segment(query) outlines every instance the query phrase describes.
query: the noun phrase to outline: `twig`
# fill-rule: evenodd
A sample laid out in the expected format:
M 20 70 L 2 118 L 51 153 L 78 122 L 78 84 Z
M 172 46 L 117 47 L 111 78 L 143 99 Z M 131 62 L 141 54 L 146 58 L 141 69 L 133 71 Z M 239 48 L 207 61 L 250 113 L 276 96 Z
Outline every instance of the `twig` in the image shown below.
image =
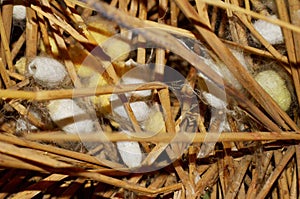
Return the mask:
M 1 39 L 1 43 L 3 47 L 4 51 L 5 57 L 6 58 L 4 63 L 7 63 L 9 69 L 12 73 L 14 71 L 14 67 L 13 65 L 12 58 L 9 45 L 9 41 L 7 33 L 4 24 L 3 18 L 1 14 L 0 15 L 0 27 Z
M 166 85 L 158 82 L 153 82 L 149 83 L 141 84 L 119 85 L 117 86 L 113 85 L 102 86 L 95 88 L 82 88 L 76 89 L 54 90 L 31 91 L 26 91 L 7 89 L 0 89 L 0 98 L 15 99 L 23 99 L 39 101 L 58 99 L 73 98 L 85 97 L 110 94 L 114 93 L 115 94 L 124 93 L 132 91 L 148 90 L 157 89 L 161 89 L 166 88 Z
M 120 133 L 104 133 L 105 137 L 102 133 L 94 133 L 88 134 L 84 136 L 79 137 L 78 135 L 67 134 L 56 132 L 51 132 L 47 133 L 42 133 L 31 134 L 25 135 L 26 139 L 34 140 L 53 141 L 68 141 L 101 142 L 131 141 L 144 142 L 156 142 L 167 143 L 171 142 L 171 141 L 175 143 L 180 142 L 184 143 L 186 142 L 201 143 L 205 141 L 210 142 L 232 142 L 255 141 L 263 141 L 286 140 L 300 140 L 300 132 L 283 132 L 279 133 L 275 132 L 236 132 L 224 132 L 220 134 L 216 132 L 202 133 L 188 133 L 180 132 L 180 136 L 177 135 L 176 139 L 168 133 L 163 133 L 150 137 L 146 136 L 148 133 L 140 133 L 140 136 L 131 136 L 126 134 Z
M 12 46 L 11 57 L 12 55 L 12 60 L 14 60 L 17 55 L 22 47 L 24 43 L 26 40 L 26 31 L 23 31 L 23 32 L 19 38 Z
M 26 7 L 26 47 L 26 55 L 27 59 L 29 59 L 36 56 L 37 54 L 37 50 L 38 44 L 37 46 L 38 40 L 38 30 L 37 19 L 35 11 L 29 7 Z

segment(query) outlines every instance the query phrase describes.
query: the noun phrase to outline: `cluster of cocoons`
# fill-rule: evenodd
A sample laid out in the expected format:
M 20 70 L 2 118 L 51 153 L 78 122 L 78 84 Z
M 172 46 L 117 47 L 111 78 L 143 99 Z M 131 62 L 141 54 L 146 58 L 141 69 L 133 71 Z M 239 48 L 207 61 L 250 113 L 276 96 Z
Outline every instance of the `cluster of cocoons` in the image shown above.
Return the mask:
M 125 164 L 129 167 L 136 167 L 140 165 L 142 160 L 142 152 L 138 142 L 131 142 L 126 141 L 122 142 L 118 142 L 116 143 L 122 159 Z M 123 84 L 133 84 L 144 83 L 149 82 L 149 71 L 145 68 L 134 68 L 128 72 L 123 75 L 120 81 Z M 152 109 L 145 101 L 136 101 L 129 104 L 138 122 L 142 123 L 146 121 L 149 117 Z M 129 118 L 125 109 L 122 102 L 116 94 L 112 94 L 110 98 L 111 102 L 112 110 L 113 114 L 117 115 L 122 118 L 121 120 L 116 122 L 122 122 L 123 119 L 129 120 Z M 129 99 L 132 95 L 143 97 L 147 97 L 151 95 L 150 89 L 145 91 L 136 91 L 125 93 L 125 96 Z
M 51 120 L 58 125 L 61 129 L 67 133 L 76 134 L 80 134 L 91 133 L 95 131 L 95 124 L 89 113 L 85 109 L 81 108 L 75 100 L 71 99 L 62 99 L 58 100 L 51 100 L 47 105 L 47 107 Z M 54 88 L 60 86 L 67 76 L 67 72 L 64 65 L 53 58 L 38 56 L 29 63 L 27 69 L 28 74 L 35 80 L 35 82 L 46 88 Z M 139 166 L 142 161 L 142 152 L 138 142 L 125 142 L 116 142 L 119 153 L 124 163 L 130 168 Z M 149 106 L 143 101 L 140 101 L 131 103 L 133 110 L 139 122 L 147 119 L 149 110 Z M 133 83 L 144 83 L 146 80 L 142 80 L 137 77 L 134 77 L 130 76 L 124 76 L 123 82 L 128 84 Z M 120 104 L 112 109 L 121 117 L 129 119 L 125 110 L 122 104 Z M 145 96 L 150 95 L 151 91 L 136 91 L 138 92 L 127 93 L 126 96 L 129 97 L 133 94 L 139 94 Z M 100 79 L 96 78 L 97 82 Z M 115 95 L 112 95 L 111 100 Z
M 150 81 L 150 70 L 145 67 L 138 67 L 140 68 L 135 68 L 131 70 L 124 74 L 120 80 L 120 83 L 129 85 L 130 84 L 134 84 L 145 83 Z M 149 117 L 149 115 L 151 108 L 145 101 L 136 101 L 130 103 L 130 106 L 137 120 L 137 121 L 141 122 L 145 120 Z M 113 94 L 110 99 L 113 113 L 123 118 L 125 118 L 129 120 L 129 118 L 125 109 L 122 102 L 116 94 Z M 136 91 L 125 93 L 125 96 L 129 99 L 132 97 L 130 96 L 148 97 L 152 94 L 150 90 L 146 90 L 144 91 Z

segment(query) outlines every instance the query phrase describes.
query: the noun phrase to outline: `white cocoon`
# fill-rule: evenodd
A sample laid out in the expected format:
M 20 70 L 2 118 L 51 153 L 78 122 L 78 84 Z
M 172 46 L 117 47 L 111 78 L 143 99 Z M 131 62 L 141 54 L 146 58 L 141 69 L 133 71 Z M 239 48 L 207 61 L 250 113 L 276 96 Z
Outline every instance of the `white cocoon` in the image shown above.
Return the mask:
M 218 109 L 226 109 L 227 103 L 213 95 L 211 93 L 203 92 L 203 95 L 208 104 L 212 107 Z
M 72 133 L 73 134 L 78 133 L 82 134 L 83 133 L 90 133 L 94 131 L 94 123 L 90 116 L 84 109 L 80 108 L 76 102 L 74 100 L 70 99 L 62 99 L 58 100 L 51 100 L 47 106 L 51 119 L 63 130 L 68 133 Z
M 280 27 L 280 26 L 273 24 L 263 20 L 258 20 L 253 23 L 254 28 L 271 44 L 280 44 L 284 42 L 284 40 L 281 28 Z M 268 18 L 277 19 L 277 17 L 276 15 L 272 15 Z
M 134 73 L 130 72 L 129 74 L 122 77 L 122 83 L 125 84 L 137 84 L 149 82 L 148 80 L 149 78 L 149 73 L 140 73 L 136 72 Z M 151 95 L 151 90 L 145 90 L 143 91 L 137 91 L 131 92 L 125 95 L 129 97 L 130 97 L 130 95 L 134 94 L 142 97 L 146 97 Z M 147 75 L 148 77 L 145 76 Z
M 51 87 L 55 87 L 59 85 L 63 82 L 66 77 L 67 73 L 65 68 L 63 64 L 62 64 L 58 61 L 52 58 L 46 57 L 38 56 L 29 63 L 28 67 L 28 71 L 30 75 L 34 78 L 36 82 L 43 86 L 51 88 Z
M 121 141 L 116 143 L 118 150 L 123 161 L 129 168 L 139 167 L 142 161 L 142 152 L 138 142 L 126 141 Z
M 138 121 L 140 122 L 145 120 L 148 118 L 150 111 L 150 107 L 143 101 L 136 101 L 138 102 L 134 102 L 130 103 L 130 106 L 137 120 Z M 129 119 L 129 118 L 125 109 L 121 101 L 122 100 L 114 100 L 116 101 L 112 101 L 112 104 L 113 112 L 119 116 Z M 114 98 L 118 97 L 114 94 L 114 96 L 112 95 L 111 99 Z
M 13 8 L 13 19 L 16 20 L 21 21 L 26 19 L 26 7 L 22 5 L 14 5 Z

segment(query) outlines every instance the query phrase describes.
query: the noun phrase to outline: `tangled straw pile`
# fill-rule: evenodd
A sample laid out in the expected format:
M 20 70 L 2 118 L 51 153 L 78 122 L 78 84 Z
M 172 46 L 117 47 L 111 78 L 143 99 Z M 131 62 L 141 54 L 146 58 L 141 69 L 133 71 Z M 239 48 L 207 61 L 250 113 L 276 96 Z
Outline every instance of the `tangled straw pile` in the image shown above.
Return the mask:
M 52 197 L 75 198 L 272 198 L 296 198 L 300 196 L 300 136 L 298 132 L 300 93 L 299 68 L 299 18 L 300 2 L 293 0 L 253 0 L 249 1 L 175 0 L 114 0 L 110 1 L 78 0 L 3 1 L 1 2 L 0 27 L 1 41 L 0 60 L 0 95 L 1 99 L 0 128 L 0 198 L 48 198 Z

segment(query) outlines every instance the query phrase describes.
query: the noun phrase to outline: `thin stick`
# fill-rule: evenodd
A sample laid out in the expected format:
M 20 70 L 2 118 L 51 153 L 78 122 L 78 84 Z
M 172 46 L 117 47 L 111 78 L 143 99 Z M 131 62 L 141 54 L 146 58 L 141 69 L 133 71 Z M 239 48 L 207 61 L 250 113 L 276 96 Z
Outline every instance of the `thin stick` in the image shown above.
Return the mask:
M 178 23 L 178 18 L 179 10 L 175 2 L 173 1 L 171 1 L 170 4 L 170 13 L 171 23 L 170 21 L 171 26 L 177 27 Z
M 299 105 L 300 103 L 300 72 L 298 67 L 296 66 L 299 64 L 300 60 L 300 55 L 299 57 L 300 49 L 299 44 L 300 34 L 291 31 L 286 29 L 282 29 L 285 40 L 285 43 L 287 50 L 288 55 L 291 66 L 291 73 L 292 75 L 298 102 Z M 287 22 L 293 21 L 292 22 L 292 23 L 299 26 L 300 25 L 298 15 L 296 15 L 297 10 L 299 10 L 300 6 L 299 2 L 298 1 L 290 0 L 288 2 L 289 8 L 289 12 L 286 7 L 285 4 L 287 3 L 281 0 L 276 0 L 277 7 L 278 9 L 278 13 L 281 19 Z M 289 19 L 288 13 L 290 13 L 290 18 L 292 19 Z
M 300 191 L 298 190 L 297 189 L 297 179 L 298 181 L 297 177 L 298 173 L 297 175 L 297 164 L 296 161 L 292 168 L 292 183 L 290 189 L 290 198 L 297 198 L 297 191 Z
M 39 13 L 37 13 L 37 15 L 40 31 L 41 29 L 41 35 L 45 49 L 47 54 L 52 54 L 50 41 L 47 28 L 46 22 L 43 16 Z
M 41 155 L 30 150 L 22 148 L 17 147 L 11 144 L 3 143 L 5 142 L 0 142 L 0 152 L 6 154 L 10 155 L 14 157 L 17 157 L 26 161 L 29 161 L 41 163 L 46 166 L 48 166 L 52 168 L 65 168 L 72 167 L 72 165 L 62 162 L 55 160 L 45 155 Z
M 13 61 L 19 52 L 21 48 L 26 40 L 26 31 L 23 31 L 22 35 L 19 38 L 12 46 L 11 57 L 12 55 L 12 59 Z
M 26 7 L 26 57 L 29 58 L 35 57 L 37 54 L 38 32 L 38 30 L 37 19 L 35 11 L 29 7 Z
M 5 20 L 3 22 L 3 26 L 5 30 L 5 34 L 7 39 L 11 38 L 11 32 L 13 13 L 13 5 L 11 4 L 5 4 L 5 2 L 2 6 L 2 19 L 4 18 Z M 3 60 L 4 65 L 8 64 L 7 63 L 6 52 L 6 48 L 7 47 L 3 46 L 7 44 L 2 43 L 1 48 L 1 56 Z M 9 60 L 8 61 L 8 62 L 12 62 L 13 59 Z M 14 70 L 9 70 L 12 71 Z M 6 42 L 5 40 L 4 42 Z
M 2 167 L 14 168 L 19 169 L 25 169 L 35 171 L 46 172 L 45 170 L 41 169 L 42 168 L 36 166 L 29 163 L 27 163 L 21 160 L 11 156 L 3 154 L 0 154 L 1 163 L 0 161 L 1 168 Z
M 142 133 L 138 136 L 130 136 L 129 134 L 117 133 L 119 132 L 111 133 L 104 133 L 104 137 L 102 133 L 95 133 L 87 134 L 84 136 L 80 136 L 72 134 L 68 134 L 56 132 L 45 132 L 43 133 L 29 134 L 25 135 L 25 138 L 30 140 L 49 141 L 73 141 L 96 142 L 108 142 L 125 141 L 148 142 L 160 142 L 164 143 L 175 142 L 186 142 L 201 143 L 205 141 L 210 142 L 215 142 L 216 140 L 219 142 L 233 142 L 254 141 L 295 140 L 300 140 L 300 132 L 258 132 L 224 132 L 220 134 L 215 132 L 203 133 L 186 133 L 180 132 L 180 138 L 175 139 L 168 133 L 163 133 L 150 137 L 146 136 L 148 133 Z
M 137 0 L 133 0 L 130 2 L 130 6 L 129 13 L 131 16 L 136 16 L 139 8 L 138 9 L 138 5 L 139 1 Z
M 139 11 L 138 16 L 139 14 L 139 19 L 144 20 L 148 19 L 147 18 L 147 1 L 145 0 L 140 0 L 139 3 Z M 141 64 L 145 64 L 146 62 L 146 49 L 144 48 L 138 48 L 137 51 L 137 63 Z M 138 41 L 141 42 L 145 42 L 145 38 L 144 38 L 140 35 L 138 35 Z
M 254 199 L 256 194 L 258 190 L 257 184 L 258 178 L 258 171 L 257 173 L 258 168 L 254 169 L 252 171 L 252 179 L 251 183 L 247 192 L 246 199 Z
M 2 15 L 0 13 L 0 29 L 1 39 L 1 43 L 3 46 L 6 59 L 6 62 L 4 63 L 7 63 L 9 69 L 12 73 L 14 71 L 14 67 L 13 65 L 12 58 L 10 50 L 8 36 L 4 26 L 4 23 Z
M 156 49 L 155 64 L 154 72 L 155 72 L 156 79 L 159 80 L 163 79 L 164 73 L 165 68 L 166 58 L 165 59 L 166 53 L 164 49 L 157 48 L 159 49 Z M 168 8 L 168 1 L 166 0 L 159 0 L 159 4 L 158 5 L 160 9 L 159 10 L 158 23 L 160 23 L 164 24 L 166 21 L 166 19 L 164 19 L 166 12 L 167 14 Z
M 108 85 L 95 88 L 81 88 L 75 89 L 55 90 L 33 91 L 26 91 L 7 89 L 0 89 L 0 98 L 13 99 L 22 99 L 39 101 L 59 99 L 84 97 L 102 95 L 110 94 L 114 93 L 115 94 L 124 93 L 132 91 L 150 90 L 155 89 L 162 89 L 167 87 L 163 84 L 158 82 L 153 82 L 149 83 L 140 84 L 120 85 L 117 86 L 113 85 Z
M 7 70 L 7 74 L 11 77 L 21 81 L 25 80 L 25 76 L 24 76 L 20 74 L 15 72 L 11 72 Z
M 12 199 L 25 198 L 33 198 L 42 192 L 45 185 L 46 183 L 49 187 L 52 185 L 59 182 L 68 177 L 67 175 L 57 174 L 51 174 L 51 175 L 34 184 L 33 184 L 28 187 L 26 187 L 24 191 L 19 192 L 15 194 L 11 197 Z
M 67 157 L 74 159 L 79 160 L 97 165 L 102 165 L 100 161 L 99 161 L 93 157 L 88 155 L 60 148 L 48 145 L 38 143 L 29 141 L 28 140 L 26 141 L 22 139 L 13 136 L 9 136 L 2 134 L 0 134 L 0 139 L 2 142 L 14 144 L 16 145 L 25 147 L 42 151 L 48 152 L 59 155 Z
M 240 48 L 250 53 L 252 53 L 258 55 L 262 57 L 266 57 L 268 58 L 275 59 L 275 58 L 272 54 L 267 51 L 256 48 L 249 46 L 244 46 L 235 42 L 234 42 L 227 40 L 222 40 L 224 43 L 229 45 L 232 46 Z M 280 57 L 276 57 L 276 61 L 279 61 L 285 64 L 289 64 L 289 61 L 287 57 L 286 56 L 282 56 Z M 286 68 L 287 72 L 291 73 L 290 69 L 287 66 Z
M 0 58 L 0 73 L 6 87 L 6 88 L 10 88 L 8 87 L 12 86 L 12 83 L 7 72 L 3 63 L 2 58 Z

